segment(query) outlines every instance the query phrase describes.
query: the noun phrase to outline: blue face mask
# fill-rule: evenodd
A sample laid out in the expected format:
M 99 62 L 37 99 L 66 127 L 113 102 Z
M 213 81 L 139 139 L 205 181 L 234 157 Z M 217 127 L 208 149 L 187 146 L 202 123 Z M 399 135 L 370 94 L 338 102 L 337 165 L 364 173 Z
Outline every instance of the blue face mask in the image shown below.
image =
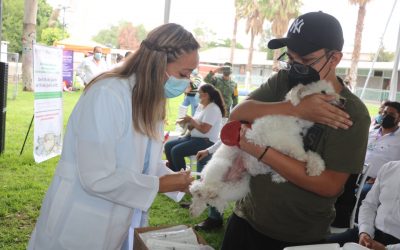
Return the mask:
M 383 120 L 383 115 L 379 114 L 379 115 L 375 117 L 375 120 L 376 124 L 381 124 Z
M 94 53 L 94 57 L 96 60 L 100 60 L 102 56 L 102 53 Z
M 189 85 L 190 81 L 189 79 L 179 79 L 173 76 L 169 76 L 167 72 L 167 76 L 169 77 L 164 86 L 165 97 L 168 98 L 173 98 L 178 96 L 182 94 Z

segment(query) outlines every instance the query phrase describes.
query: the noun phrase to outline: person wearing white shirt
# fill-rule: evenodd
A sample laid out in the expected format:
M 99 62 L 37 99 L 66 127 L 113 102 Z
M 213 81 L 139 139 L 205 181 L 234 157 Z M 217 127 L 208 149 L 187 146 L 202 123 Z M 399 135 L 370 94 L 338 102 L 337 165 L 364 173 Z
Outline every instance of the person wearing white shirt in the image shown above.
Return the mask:
M 387 249 L 396 250 L 400 250 L 400 165 L 400 161 L 392 161 L 382 166 L 378 173 L 374 184 L 361 205 L 358 218 L 358 228 L 351 229 L 341 234 L 334 235 L 329 238 L 328 242 L 343 244 L 347 242 L 356 242 L 371 249 L 378 250 L 383 250 Z
M 83 80 L 85 86 L 94 78 L 100 74 L 108 70 L 108 66 L 105 60 L 102 59 L 103 54 L 102 52 L 102 48 L 98 46 L 96 46 L 93 50 L 93 56 L 90 56 L 84 59 L 81 64 L 80 64 L 76 70 L 76 74 Z
M 130 56 L 124 65 L 102 74 L 88 84 L 70 116 L 64 140 L 62 154 L 52 181 L 42 204 L 40 214 L 27 249 L 44 250 L 64 250 L 68 249 L 83 250 L 133 249 L 133 228 L 147 226 L 147 212 L 158 193 L 166 193 L 176 201 L 180 200 L 193 180 L 189 171 L 175 173 L 166 167 L 162 159 L 163 127 L 166 111 L 166 98 L 172 98 L 182 94 L 188 85 L 190 73 L 198 66 L 199 57 L 198 53 L 199 45 L 192 34 L 179 25 L 171 23 L 154 28 L 148 35 L 134 55 Z
M 190 134 L 186 136 L 173 140 L 169 141 L 164 145 L 166 157 L 169 163 L 169 167 L 174 171 L 178 171 L 182 169 L 186 169 L 186 165 L 184 157 L 194 155 L 200 150 L 207 148 L 212 145 L 218 140 L 222 118 L 225 113 L 225 105 L 221 93 L 212 84 L 205 84 L 200 87 L 198 92 L 199 94 L 200 104 L 193 117 L 187 115 L 178 122 L 180 122 L 189 125 Z M 198 171 L 200 172 L 205 164 L 206 159 L 197 162 Z
M 367 173 L 368 178 L 363 187 L 360 197 L 360 201 L 362 201 L 372 186 L 379 170 L 381 166 L 388 162 L 400 160 L 400 132 L 399 128 L 400 116 L 400 102 L 395 102 L 387 101 L 383 104 L 382 115 L 382 119 L 379 119 L 380 127 L 370 131 L 368 139 L 367 149 L 364 162 L 369 166 Z M 336 211 L 336 217 L 332 225 L 332 226 L 341 228 L 349 226 L 351 214 L 356 202 L 355 194 L 357 175 L 352 175 L 349 179 L 346 184 L 344 193 L 339 197 L 335 205 Z M 359 202 L 356 206 L 360 206 Z
M 381 127 L 370 132 L 369 137 L 367 151 L 365 161 L 369 166 L 367 176 L 374 178 L 376 178 L 379 168 L 384 164 L 390 161 L 400 160 L 400 132 L 399 128 L 400 116 L 400 102 L 386 102 L 384 105 L 383 115 L 381 123 Z

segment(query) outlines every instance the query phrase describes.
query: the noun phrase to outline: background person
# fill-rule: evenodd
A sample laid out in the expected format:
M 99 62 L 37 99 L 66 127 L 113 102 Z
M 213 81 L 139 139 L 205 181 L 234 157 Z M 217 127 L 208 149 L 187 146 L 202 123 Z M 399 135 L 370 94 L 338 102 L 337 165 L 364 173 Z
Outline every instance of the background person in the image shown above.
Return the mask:
M 185 90 L 185 96 L 183 101 L 181 105 L 186 107 L 191 106 L 191 116 L 194 116 L 196 110 L 198 106 L 199 101 L 198 94 L 198 89 L 202 83 L 202 78 L 198 71 L 198 69 L 195 69 L 192 73 L 191 75 L 189 87 Z
M 368 144 L 364 163 L 368 165 L 367 180 L 363 187 L 359 201 L 362 201 L 365 197 L 367 193 L 371 188 L 377 175 L 378 170 L 386 163 L 392 161 L 400 160 L 400 133 L 398 124 L 400 121 L 400 102 L 394 102 L 386 101 L 381 112 L 382 118 L 379 118 L 380 122 L 379 127 L 369 131 Z M 356 199 L 355 195 L 357 186 L 356 180 L 357 182 L 358 175 L 351 175 L 346 184 L 345 189 L 342 195 L 340 196 L 335 204 L 336 214 L 335 220 L 333 221 L 332 226 L 341 228 L 345 228 L 349 227 L 350 223 L 351 214 L 356 204 Z
M 392 161 L 382 166 L 377 176 L 375 183 L 361 205 L 358 218 L 358 226 L 343 233 L 333 235 L 328 238 L 328 242 L 335 243 L 342 245 L 347 242 L 355 242 L 374 250 L 400 249 L 400 198 L 398 190 L 400 190 L 400 161 Z
M 204 82 L 209 83 L 215 86 L 221 93 L 223 97 L 225 103 L 226 109 L 226 117 L 228 117 L 230 113 L 235 95 L 235 87 L 237 90 L 237 83 L 231 79 L 232 69 L 232 64 L 228 62 L 226 62 L 223 66 L 214 71 L 211 70 L 204 79 Z M 222 76 L 218 76 L 214 75 L 217 73 L 222 73 Z M 237 99 L 235 99 L 235 103 L 237 104 Z
M 225 106 L 220 92 L 212 85 L 208 84 L 204 84 L 199 89 L 199 95 L 200 103 L 194 117 L 188 116 L 184 117 L 180 122 L 189 124 L 190 135 L 185 136 L 174 140 L 169 141 L 164 145 L 166 157 L 169 163 L 169 167 L 174 171 L 179 171 L 182 169 L 186 169 L 186 165 L 184 157 L 194 155 L 200 150 L 210 147 L 212 145 L 218 140 L 221 127 L 222 118 L 225 114 Z M 208 159 L 204 159 L 197 162 L 197 170 L 200 172 Z
M 28 249 L 86 249 L 120 249 L 128 234 L 129 227 L 144 227 L 147 222 L 147 212 L 158 192 L 163 193 L 174 191 L 187 191 L 189 185 L 193 179 L 188 172 L 173 173 L 162 163 L 163 127 L 166 111 L 166 98 L 171 98 L 183 93 L 189 82 L 190 73 L 198 64 L 198 51 L 199 45 L 191 33 L 179 25 L 170 23 L 161 26 L 151 31 L 135 53 L 124 65 L 97 77 L 88 85 L 70 116 L 64 141 L 62 154 L 52 181 L 42 205 L 40 215 L 30 240 Z M 182 194 L 169 194 L 177 200 Z M 124 244 L 126 248 L 133 249 L 131 244 Z
M 106 62 L 102 57 L 103 57 L 102 48 L 98 46 L 96 46 L 93 50 L 93 55 L 91 56 L 86 57 L 82 62 L 77 68 L 76 70 L 76 74 L 83 80 L 85 86 L 95 77 L 100 74 L 108 70 L 108 66 Z
M 311 12 L 300 16 L 294 21 L 285 38 L 271 40 L 267 45 L 271 50 L 287 46 L 287 51 L 280 57 L 282 69 L 256 90 L 250 94 L 251 101 L 241 102 L 231 113 L 231 119 L 252 122 L 257 118 L 267 115 L 278 114 L 296 116 L 316 123 L 307 133 L 304 138 L 305 149 L 314 151 L 320 155 L 326 164 L 326 169 L 318 176 L 307 176 L 304 163 L 287 156 L 272 148 L 264 148 L 248 142 L 245 137 L 247 128 L 243 125 L 240 140 L 240 148 L 269 166 L 288 181 L 284 183 L 273 183 L 270 175 L 258 175 L 250 179 L 250 191 L 245 198 L 237 202 L 233 214 L 229 220 L 221 249 L 257 249 L 257 246 L 264 245 L 273 250 L 280 250 L 288 246 L 315 244 L 324 242 L 331 222 L 335 216 L 333 207 L 336 199 L 342 191 L 345 183 L 351 173 L 359 173 L 362 169 L 367 143 L 370 118 L 367 109 L 360 99 L 350 92 L 344 85 L 342 80 L 336 76 L 335 70 L 342 57 L 343 35 L 341 26 L 337 19 L 330 15 L 320 12 Z M 321 79 L 331 82 L 337 94 L 346 99 L 344 111 L 328 103 L 336 97 L 319 94 L 307 96 L 296 106 L 283 100 L 290 89 L 300 83 L 307 84 Z

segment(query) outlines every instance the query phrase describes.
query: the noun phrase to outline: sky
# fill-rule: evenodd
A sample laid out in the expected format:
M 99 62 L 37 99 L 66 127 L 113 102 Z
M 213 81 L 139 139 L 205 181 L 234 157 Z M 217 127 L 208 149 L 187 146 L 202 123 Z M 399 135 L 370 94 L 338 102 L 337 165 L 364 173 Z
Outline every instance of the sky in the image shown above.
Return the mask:
M 65 21 L 68 30 L 72 37 L 77 37 L 83 40 L 88 40 L 96 34 L 99 30 L 108 28 L 112 25 L 117 25 L 121 20 L 130 21 L 134 25 L 143 24 L 148 31 L 164 23 L 164 0 L 114 0 L 110 1 L 100 0 L 47 0 L 53 7 L 60 6 L 66 6 Z M 235 9 L 233 0 L 171 0 L 171 9 L 169 21 L 181 24 L 190 31 L 197 27 L 205 27 L 215 32 L 218 39 L 231 38 L 232 34 Z M 303 0 L 303 5 L 300 10 L 301 13 L 320 10 L 336 17 L 342 25 L 345 39 L 344 51 L 352 52 L 358 11 L 358 7 L 350 4 L 348 0 Z M 377 52 L 389 15 L 396 0 L 371 0 L 368 4 L 365 18 L 362 45 L 362 52 Z M 400 23 L 400 1 L 398 1 L 394 9 L 385 34 L 382 41 L 386 51 L 395 51 L 398 38 Z M 237 40 L 245 47 L 249 47 L 250 37 L 245 34 L 245 20 L 239 21 Z M 257 40 L 255 46 L 259 45 Z

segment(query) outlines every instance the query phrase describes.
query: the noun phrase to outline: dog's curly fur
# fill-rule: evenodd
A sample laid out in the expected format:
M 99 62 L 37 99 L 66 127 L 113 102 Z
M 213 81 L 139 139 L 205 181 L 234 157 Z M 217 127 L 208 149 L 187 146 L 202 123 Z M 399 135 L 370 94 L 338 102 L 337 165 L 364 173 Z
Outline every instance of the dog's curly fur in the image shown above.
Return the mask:
M 209 204 L 222 213 L 226 207 L 229 201 L 235 201 L 244 197 L 249 191 L 249 184 L 250 176 L 270 173 L 273 181 L 277 183 L 287 181 L 268 166 L 260 162 L 254 157 L 248 154 L 236 147 L 232 147 L 222 144 L 202 171 L 202 179 L 194 181 L 190 187 L 190 191 L 192 195 L 192 203 L 190 207 L 190 214 L 195 217 L 200 215 Z M 246 133 L 246 137 L 250 142 L 264 147 L 269 146 L 291 157 L 301 161 L 307 162 L 306 169 L 308 175 L 313 176 L 320 175 L 325 168 L 324 162 L 319 155 L 314 152 L 304 150 L 303 141 L 303 136 L 314 123 L 296 117 L 279 115 L 270 115 L 255 120 L 251 129 Z M 306 96 L 314 93 L 335 94 L 334 90 L 331 84 L 323 80 L 306 85 L 299 84 L 295 87 L 287 94 L 286 99 L 291 101 L 293 105 L 298 105 L 301 99 Z M 224 178 L 229 169 L 235 165 L 234 162 L 238 157 L 242 157 L 246 170 L 240 179 L 235 181 L 224 181 Z

